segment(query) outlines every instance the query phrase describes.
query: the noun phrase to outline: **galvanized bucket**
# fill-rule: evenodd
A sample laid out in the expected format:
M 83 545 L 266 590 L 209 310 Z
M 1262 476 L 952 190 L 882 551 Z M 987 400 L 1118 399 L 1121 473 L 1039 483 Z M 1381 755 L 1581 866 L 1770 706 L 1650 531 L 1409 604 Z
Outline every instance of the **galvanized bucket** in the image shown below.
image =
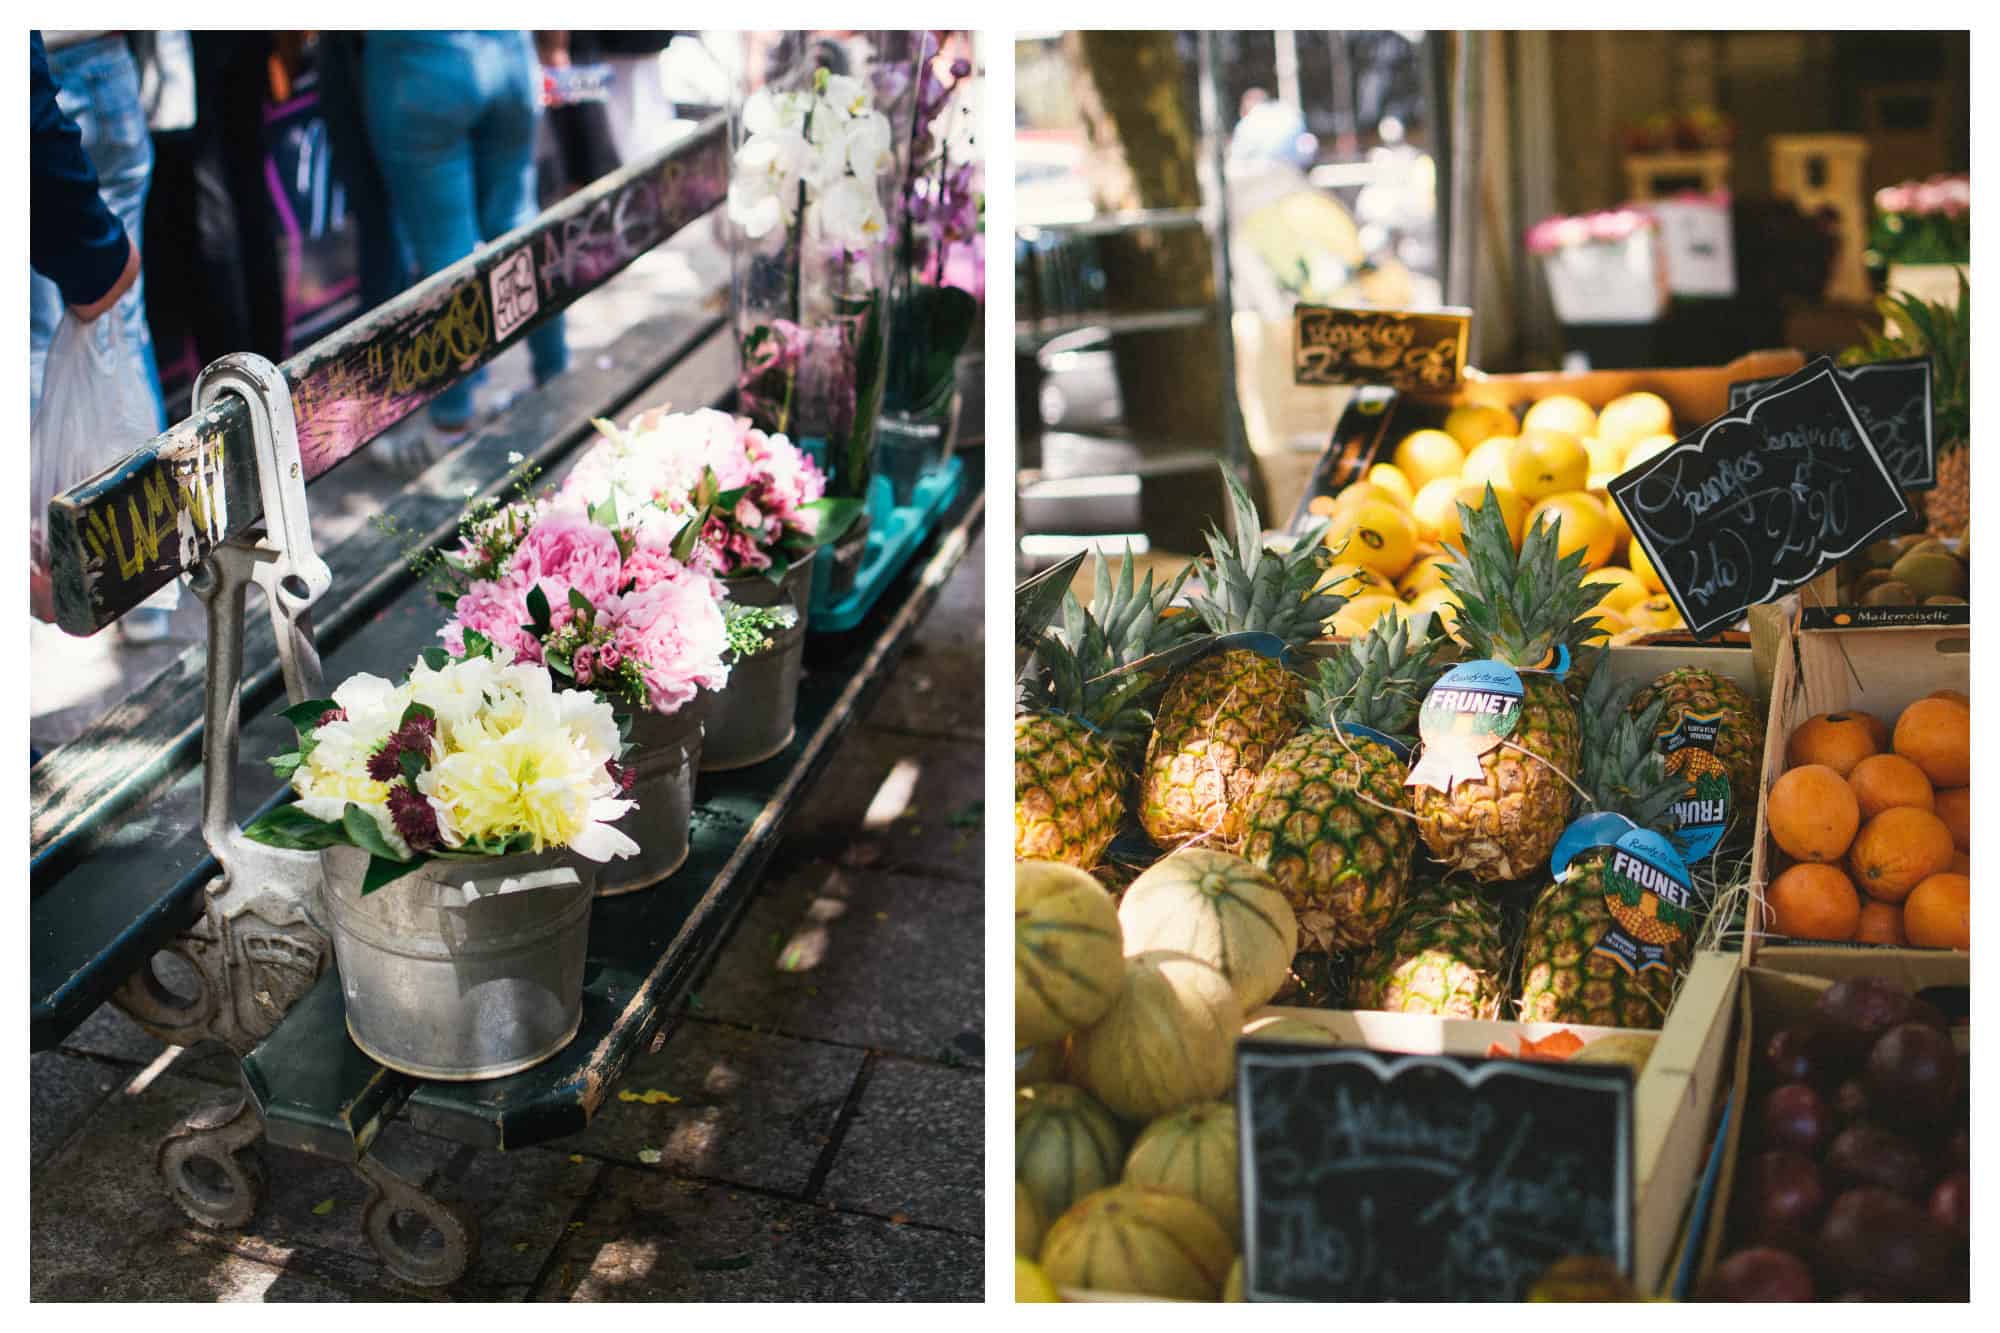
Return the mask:
M 648 888 L 672 875 L 687 859 L 694 794 L 694 778 L 704 745 L 698 699 L 667 715 L 648 710 L 635 716 L 629 738 L 633 746 L 626 760 L 636 774 L 630 796 L 638 804 L 617 827 L 640 844 L 638 854 L 605 864 L 598 872 L 597 897 L 613 896 Z
M 331 923 L 349 1034 L 367 1056 L 399 1072 L 436 1080 L 467 1081 L 498 1077 L 531 1067 L 559 1052 L 578 1032 L 595 865 L 561 852 L 472 860 L 433 860 L 363 898 L 359 893 L 369 854 L 339 845 L 320 852 L 326 876 L 322 891 Z
M 732 663 L 728 685 L 719 692 L 705 693 L 698 699 L 704 731 L 699 769 L 704 772 L 724 771 L 758 764 L 785 749 L 793 736 L 815 552 L 792 566 L 778 586 L 760 575 L 727 579 L 728 597 L 738 605 L 771 606 L 788 599 L 799 617 L 792 628 L 773 631 L 768 649 Z

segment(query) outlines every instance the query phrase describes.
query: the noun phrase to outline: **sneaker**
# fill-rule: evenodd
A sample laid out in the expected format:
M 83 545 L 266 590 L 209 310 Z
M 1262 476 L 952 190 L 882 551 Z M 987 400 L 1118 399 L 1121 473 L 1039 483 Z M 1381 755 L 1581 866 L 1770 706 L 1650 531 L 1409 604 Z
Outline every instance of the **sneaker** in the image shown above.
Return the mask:
M 377 439 L 370 447 L 370 456 L 380 468 L 406 480 L 416 478 L 469 438 L 472 432 L 471 423 L 449 430 L 436 426 L 427 416 L 420 421 L 401 423 Z
M 156 607 L 140 606 L 129 611 L 116 622 L 120 636 L 124 642 L 136 645 L 156 643 L 172 636 L 172 616 L 169 611 Z

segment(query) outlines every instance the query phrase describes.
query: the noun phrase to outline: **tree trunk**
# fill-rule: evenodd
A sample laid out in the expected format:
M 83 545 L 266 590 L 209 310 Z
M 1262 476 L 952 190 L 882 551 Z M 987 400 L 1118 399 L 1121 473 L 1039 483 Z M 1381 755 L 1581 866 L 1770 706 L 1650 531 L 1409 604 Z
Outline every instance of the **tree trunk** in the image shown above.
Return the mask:
M 1110 211 L 1199 207 L 1202 201 L 1197 166 L 1199 131 L 1185 95 L 1184 67 L 1173 32 L 1070 32 L 1064 42 L 1078 78 L 1078 98 L 1091 155 L 1092 191 L 1099 209 Z M 1143 446 L 1207 445 L 1220 450 L 1221 392 L 1216 328 L 1213 323 L 1195 328 L 1118 336 L 1113 345 L 1115 370 L 1127 425 Z M 1106 304 L 1113 313 L 1213 304 L 1215 293 L 1206 231 L 1190 229 L 1105 237 L 1098 245 L 1107 283 Z

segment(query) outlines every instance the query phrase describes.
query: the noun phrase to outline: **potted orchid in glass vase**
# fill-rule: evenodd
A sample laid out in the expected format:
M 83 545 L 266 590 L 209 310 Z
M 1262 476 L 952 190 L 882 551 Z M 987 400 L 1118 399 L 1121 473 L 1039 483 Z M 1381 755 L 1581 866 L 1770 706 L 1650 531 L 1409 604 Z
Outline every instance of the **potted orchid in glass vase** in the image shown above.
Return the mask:
M 890 481 L 894 503 L 907 506 L 923 473 L 950 456 L 961 398 L 957 388 L 957 362 L 979 324 L 983 193 L 976 134 L 974 98 L 957 94 L 975 76 L 967 34 L 923 32 L 920 42 L 916 97 L 900 226 L 895 244 L 887 377 L 878 436 L 878 467 Z
M 732 615 L 740 620 L 756 609 L 766 617 L 730 639 L 727 686 L 701 695 L 702 771 L 730 770 L 767 760 L 791 742 L 813 568 L 820 548 L 839 539 L 863 511 L 859 498 L 827 495 L 827 478 L 812 457 L 782 434 L 765 433 L 745 418 L 710 409 L 675 414 L 661 408 L 638 413 L 623 429 L 602 419 L 595 423 L 602 438 L 580 459 L 558 492 L 557 503 L 579 512 L 617 512 L 666 537 L 673 557 L 722 583 Z
M 915 34 L 879 33 L 838 38 L 794 32 L 782 34 L 765 62 L 775 72 L 740 81 L 745 90 L 733 118 L 735 149 L 726 210 L 732 229 L 732 301 L 740 359 L 737 408 L 760 430 L 796 441 L 825 467 L 830 495 L 863 501 L 862 514 L 834 550 L 834 586 L 851 581 L 866 543 L 866 515 L 890 324 L 890 245 L 897 223 L 914 95 Z
M 320 853 L 321 891 L 344 993 L 348 1030 L 365 1054 L 391 1068 L 426 1078 L 461 1080 L 495 1077 L 529 1067 L 562 1049 L 578 1029 L 589 915 L 598 868 L 636 855 L 640 844 L 616 826 L 632 812 L 623 729 L 609 702 L 589 690 L 560 688 L 550 669 L 475 631 L 466 631 L 459 652 L 430 648 L 400 683 L 364 673 L 349 677 L 331 695 L 284 710 L 299 743 L 270 763 L 298 797 L 253 821 L 244 835 L 270 845 Z
M 466 509 L 455 548 L 412 559 L 452 615 L 438 633 L 446 650 L 456 654 L 481 641 L 496 645 L 514 660 L 543 665 L 567 686 L 592 693 L 617 709 L 628 722 L 632 753 L 620 776 L 647 814 L 628 830 L 638 843 L 637 854 L 600 878 L 599 896 L 637 891 L 662 881 L 688 856 L 694 781 L 704 743 L 698 697 L 728 685 L 730 653 L 762 642 L 794 619 L 786 607 L 734 604 L 711 562 L 696 559 L 684 534 L 688 518 L 610 491 L 589 494 L 583 485 L 533 493 L 525 476 L 507 501 L 482 500 Z

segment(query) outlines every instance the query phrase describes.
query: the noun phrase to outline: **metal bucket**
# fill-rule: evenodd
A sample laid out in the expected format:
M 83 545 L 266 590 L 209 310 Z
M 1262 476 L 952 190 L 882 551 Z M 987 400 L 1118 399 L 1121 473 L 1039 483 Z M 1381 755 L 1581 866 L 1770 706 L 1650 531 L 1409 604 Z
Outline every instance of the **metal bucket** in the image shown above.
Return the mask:
M 630 795 L 638 804 L 618 826 L 641 847 L 635 856 L 606 863 L 598 872 L 597 897 L 615 896 L 648 888 L 672 875 L 687 859 L 694 795 L 694 778 L 703 748 L 703 731 L 698 699 L 667 715 L 648 710 L 635 716 L 629 738 L 634 746 L 627 758 L 636 775 Z
M 370 857 L 359 849 L 339 845 L 321 852 L 326 879 L 322 891 L 330 918 L 349 1034 L 364 1054 L 393 1070 L 433 1080 L 466 1081 L 497 1077 L 529 1068 L 559 1052 L 578 1032 L 595 865 L 560 852 L 475 860 L 433 860 L 363 898 L 359 892 Z
M 759 575 L 732 578 L 727 581 L 729 599 L 741 605 L 773 606 L 788 598 L 799 618 L 793 627 L 773 632 L 769 648 L 732 664 L 728 684 L 720 692 L 704 693 L 698 701 L 704 733 L 701 749 L 700 772 L 726 771 L 759 763 L 782 751 L 792 741 L 815 554 L 793 565 L 778 586 Z

